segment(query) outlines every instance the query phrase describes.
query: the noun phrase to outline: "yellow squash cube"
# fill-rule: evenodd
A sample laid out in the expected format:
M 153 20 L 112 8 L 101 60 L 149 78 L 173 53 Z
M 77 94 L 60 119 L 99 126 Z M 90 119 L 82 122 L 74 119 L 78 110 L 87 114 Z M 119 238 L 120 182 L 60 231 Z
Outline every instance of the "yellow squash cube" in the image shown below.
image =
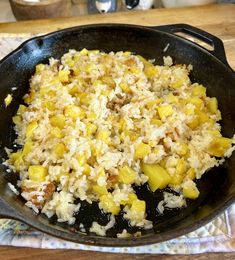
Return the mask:
M 91 123 L 87 123 L 86 126 L 86 130 L 87 136 L 90 136 L 96 132 L 97 128 L 97 126 L 95 124 Z
M 134 201 L 138 199 L 137 195 L 135 193 L 131 193 L 128 195 L 128 199 L 124 201 L 121 201 L 121 205 L 132 205 Z
M 189 179 L 194 180 L 196 177 L 196 173 L 194 169 L 195 168 L 191 168 L 187 171 L 186 175 Z
M 148 79 L 150 79 L 157 75 L 158 74 L 158 70 L 155 66 L 151 64 L 152 65 L 145 66 L 144 71 L 145 74 Z
M 193 199 L 197 199 L 200 193 L 196 186 L 196 184 L 192 181 L 188 181 L 183 184 L 183 194 L 185 198 Z
M 62 143 L 59 143 L 55 145 L 53 149 L 53 151 L 57 158 L 59 158 L 63 157 L 63 156 L 67 150 L 66 146 Z
M 151 152 L 151 148 L 150 146 L 146 144 L 141 142 L 141 143 L 136 146 L 135 151 L 135 158 L 139 159 L 143 159 L 146 156 Z
M 96 137 L 98 140 L 102 140 L 104 142 L 108 144 L 110 139 L 109 137 L 111 133 L 109 132 L 111 131 L 105 130 L 99 130 L 96 135 Z
M 207 102 L 207 107 L 209 111 L 213 114 L 216 114 L 218 109 L 218 102 L 216 98 L 214 97 L 210 98 Z
M 26 142 L 22 151 L 22 156 L 24 156 L 28 155 L 31 151 L 33 146 L 33 142 L 31 141 L 26 141 Z
M 131 207 L 131 211 L 134 212 L 145 214 L 146 210 L 146 202 L 143 200 L 135 199 L 137 200 L 134 200 Z
M 162 189 L 166 187 L 170 182 L 171 181 L 171 177 L 165 169 L 158 164 L 147 164 L 143 163 L 141 166 L 141 168 L 143 172 L 147 177 L 148 175 L 148 182 L 150 189 L 154 192 L 158 189 Z
M 52 137 L 61 139 L 61 137 L 62 139 L 64 135 L 63 134 L 60 128 L 56 127 L 52 127 L 50 133 Z
M 163 120 L 172 115 L 173 114 L 173 110 L 171 105 L 163 105 L 165 106 L 161 106 L 157 108 L 158 113 L 160 118 Z
M 132 184 L 134 181 L 137 175 L 137 173 L 132 169 L 128 166 L 127 165 L 119 169 L 118 174 L 119 181 L 125 184 Z
M 73 105 L 69 105 L 71 106 L 67 106 L 64 110 L 64 114 L 65 116 L 73 119 L 73 120 L 77 120 L 75 119 L 79 118 L 81 119 L 85 117 L 85 112 L 79 108 L 80 107 Z
M 176 168 L 175 172 L 172 178 L 171 179 L 170 184 L 177 185 L 181 184 L 184 178 L 185 178 L 187 167 L 187 162 L 182 159 L 180 159 L 177 164 L 176 167 Z
M 32 121 L 31 124 L 30 122 L 26 128 L 26 138 L 30 138 L 31 137 L 38 126 L 38 125 L 37 121 Z
M 94 192 L 101 196 L 102 195 L 107 195 L 108 193 L 106 186 L 93 185 L 92 188 Z
M 211 142 L 209 146 L 207 151 L 211 156 L 222 157 L 223 157 L 226 151 L 231 147 L 232 141 L 231 139 L 223 137 L 215 137 Z
M 205 96 L 206 94 L 206 88 L 202 85 L 198 85 L 194 87 L 193 91 L 193 95 L 196 96 Z
M 115 215 L 118 215 L 121 209 L 120 210 L 120 206 L 117 206 L 114 201 L 111 195 L 112 194 L 106 194 L 108 195 L 103 195 L 100 197 L 100 201 L 99 205 L 101 208 L 102 209 L 106 212 L 111 213 Z
M 51 117 L 50 120 L 51 125 L 55 127 L 60 127 L 58 128 L 62 129 L 64 128 L 66 119 L 64 115 L 62 114 L 58 114 L 56 115 Z
M 59 73 L 58 75 L 60 82 L 64 83 L 68 82 L 69 78 L 70 71 L 68 70 L 63 70 L 59 71 Z
M 43 182 L 48 174 L 48 172 L 47 168 L 44 167 L 39 165 L 31 165 L 33 166 L 29 166 L 28 171 L 28 175 L 30 180 L 34 181 Z

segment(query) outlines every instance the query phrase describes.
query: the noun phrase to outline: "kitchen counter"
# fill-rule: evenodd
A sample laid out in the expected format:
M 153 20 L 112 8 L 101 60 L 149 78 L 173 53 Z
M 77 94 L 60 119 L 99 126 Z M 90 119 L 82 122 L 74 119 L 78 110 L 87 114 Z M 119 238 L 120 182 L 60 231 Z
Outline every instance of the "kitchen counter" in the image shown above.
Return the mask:
M 60 29 L 79 25 L 101 23 L 126 23 L 152 26 L 176 23 L 187 23 L 202 29 L 222 39 L 224 43 L 228 62 L 235 71 L 235 5 L 231 4 L 217 4 L 197 7 L 174 9 L 157 9 L 141 12 L 123 12 L 110 14 L 94 15 L 77 17 L 63 18 L 35 21 L 28 21 L 12 23 L 0 23 L 0 35 L 15 35 L 33 33 L 46 33 Z M 98 252 L 89 252 L 73 250 L 48 250 L 12 247 L 0 247 L 0 258 L 5 260 L 10 259 L 20 259 L 25 260 L 34 258 L 37 259 L 60 259 L 64 258 L 75 259 L 99 259 L 103 258 L 108 259 L 136 259 L 140 258 L 149 259 L 159 259 L 172 260 L 180 257 L 181 260 L 190 259 L 231 259 L 235 259 L 235 253 L 226 253 L 206 254 L 190 256 L 173 256 L 161 255 L 155 256 L 147 255 L 136 255 L 106 254 Z

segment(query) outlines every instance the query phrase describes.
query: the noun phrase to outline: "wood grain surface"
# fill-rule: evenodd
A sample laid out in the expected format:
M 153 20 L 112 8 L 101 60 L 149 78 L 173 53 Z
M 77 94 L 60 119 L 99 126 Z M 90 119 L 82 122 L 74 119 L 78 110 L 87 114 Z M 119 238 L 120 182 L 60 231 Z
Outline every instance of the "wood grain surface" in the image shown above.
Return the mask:
M 158 9 L 142 12 L 123 12 L 111 14 L 85 16 L 45 20 L 35 21 L 28 21 L 13 23 L 4 23 L 0 24 L 0 33 L 6 34 L 17 35 L 20 33 L 46 33 L 60 29 L 79 25 L 101 23 L 123 23 L 145 25 L 159 25 L 177 23 L 187 23 L 207 31 L 222 39 L 224 43 L 228 61 L 231 67 L 235 70 L 235 5 L 229 4 L 217 4 L 198 7 L 175 9 Z M 171 255 L 144 255 L 112 254 L 86 251 L 72 250 L 49 250 L 25 248 L 9 247 L 2 246 L 0 249 L 0 259 L 4 260 L 13 259 L 24 260 L 41 259 L 45 260 L 50 259 L 66 259 L 70 260 L 75 259 L 147 259 L 181 260 L 192 259 L 204 260 L 208 259 L 219 260 L 228 259 L 230 260 L 235 259 L 235 253 L 224 253 L 192 255 L 191 256 L 181 255 L 169 256 Z

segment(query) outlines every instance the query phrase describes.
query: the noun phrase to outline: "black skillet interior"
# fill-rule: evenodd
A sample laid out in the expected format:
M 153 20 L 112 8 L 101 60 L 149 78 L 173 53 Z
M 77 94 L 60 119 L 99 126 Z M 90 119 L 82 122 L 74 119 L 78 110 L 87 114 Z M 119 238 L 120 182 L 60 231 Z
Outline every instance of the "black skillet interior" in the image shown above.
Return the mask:
M 163 56 L 170 55 L 175 63 L 192 64 L 194 68 L 190 78 L 205 85 L 209 96 L 216 96 L 219 101 L 219 107 L 222 113 L 222 131 L 225 136 L 230 137 L 235 133 L 235 109 L 234 105 L 235 95 L 235 74 L 227 65 L 221 41 L 213 36 L 187 25 L 175 25 L 150 28 L 126 25 L 96 25 L 94 26 L 85 26 L 64 30 L 31 40 L 24 44 L 0 63 L 0 119 L 0 142 L 1 146 L 0 155 L 3 159 L 6 155 L 3 148 L 7 147 L 15 149 L 13 142 L 15 137 L 11 119 L 29 86 L 28 80 L 34 72 L 36 63 L 47 63 L 49 57 L 59 58 L 70 49 L 82 50 L 82 48 L 103 50 L 104 52 L 126 50 L 143 56 L 148 59 L 155 59 L 157 64 L 163 64 Z M 148 218 L 152 220 L 154 224 L 153 230 L 143 232 L 142 238 L 118 239 L 112 237 L 116 232 L 121 230 L 125 224 L 122 218 L 117 219 L 118 224 L 107 234 L 111 237 L 98 237 L 91 234 L 85 235 L 70 231 L 78 226 L 70 228 L 66 225 L 57 223 L 54 219 L 49 220 L 43 215 L 36 216 L 31 210 L 25 207 L 22 199 L 13 195 L 6 184 L 10 182 L 15 184 L 17 180 L 17 174 L 7 173 L 4 166 L 0 165 L 0 215 L 21 220 L 38 229 L 58 237 L 77 242 L 107 246 L 130 246 L 148 244 L 155 242 L 160 242 L 186 233 L 206 223 L 232 203 L 235 197 L 235 156 L 231 156 L 222 167 L 211 169 L 198 183 L 200 194 L 198 200 L 188 202 L 188 207 L 183 209 L 167 210 L 162 217 L 156 209 L 158 202 L 162 196 L 162 192 L 151 193 L 146 187 L 140 188 L 136 187 L 139 198 L 146 200 L 147 206 Z M 77 217 L 78 222 L 82 220 L 85 226 L 94 220 L 105 224 L 109 217 L 98 212 L 97 206 L 91 207 L 84 203 L 84 210 Z M 172 34 L 176 31 L 185 31 L 192 36 L 199 38 L 214 45 L 214 51 L 209 52 L 193 43 Z M 5 109 L 4 99 L 9 92 L 13 95 L 13 102 Z M 128 231 L 136 232 L 135 228 Z M 96 216 L 91 219 L 91 215 Z

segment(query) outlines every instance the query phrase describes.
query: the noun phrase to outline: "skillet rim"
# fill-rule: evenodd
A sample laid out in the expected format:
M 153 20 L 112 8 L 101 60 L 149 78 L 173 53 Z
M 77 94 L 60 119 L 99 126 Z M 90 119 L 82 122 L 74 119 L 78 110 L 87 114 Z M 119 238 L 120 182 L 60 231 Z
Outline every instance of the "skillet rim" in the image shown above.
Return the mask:
M 19 220 L 43 232 L 58 238 L 66 239 L 73 242 L 96 246 L 102 246 L 106 247 L 110 246 L 121 247 L 131 247 L 163 242 L 191 232 L 208 223 L 230 206 L 235 201 L 235 197 L 226 200 L 222 206 L 218 208 L 212 213 L 189 226 L 183 227 L 177 230 L 177 228 L 173 231 L 166 231 L 166 232 L 157 234 L 153 233 L 136 238 L 123 238 L 121 239 L 109 237 L 102 237 L 91 235 L 81 235 L 78 233 L 72 233 L 68 233 L 46 225 L 41 222 L 29 220 L 20 215 L 18 211 L 14 209 L 14 214 L 10 214 L 11 216 L 4 215 L 4 217 L 8 217 Z M 103 23 L 99 24 L 91 24 L 71 27 L 30 38 L 21 44 L 14 50 L 6 56 L 0 61 L 0 68 L 7 59 L 21 51 L 31 43 L 39 41 L 43 41 L 50 37 L 60 34 L 72 32 L 78 30 L 93 28 L 103 28 L 118 27 L 116 28 L 124 27 L 132 29 L 133 28 L 142 30 L 158 32 L 163 34 L 167 34 L 171 37 L 179 39 L 186 44 L 190 44 L 198 48 L 217 61 L 222 66 L 229 70 L 229 72 L 235 74 L 231 67 L 212 53 L 201 46 L 182 37 L 161 29 L 162 26 L 146 26 L 129 24 L 109 23 Z M 0 204 L 6 205 L 10 208 L 13 208 L 2 198 L 0 198 Z M 190 26 L 186 24 L 179 24 L 182 26 Z M 37 47 L 38 43 L 34 46 Z M 170 24 L 165 26 L 171 26 Z

